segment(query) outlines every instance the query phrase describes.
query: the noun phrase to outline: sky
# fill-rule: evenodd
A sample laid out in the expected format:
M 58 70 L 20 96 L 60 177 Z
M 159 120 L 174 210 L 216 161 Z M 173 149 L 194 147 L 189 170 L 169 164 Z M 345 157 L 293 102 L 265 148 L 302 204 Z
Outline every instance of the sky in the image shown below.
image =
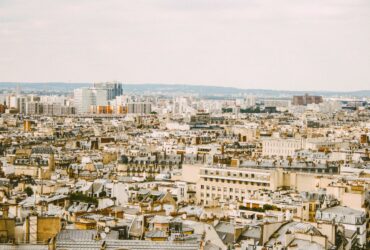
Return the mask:
M 355 90 L 370 89 L 370 0 L 57 0 L 0 0 L 0 82 L 92 82 L 118 80 L 124 83 L 147 83 L 196 84 L 250 88 L 293 90 Z

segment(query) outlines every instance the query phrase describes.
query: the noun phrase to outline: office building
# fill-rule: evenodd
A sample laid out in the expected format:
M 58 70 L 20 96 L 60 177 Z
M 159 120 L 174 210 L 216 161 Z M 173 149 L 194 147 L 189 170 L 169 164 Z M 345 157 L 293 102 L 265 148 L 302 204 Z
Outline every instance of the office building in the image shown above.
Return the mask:
M 311 96 L 307 94 L 306 94 L 302 96 L 293 96 L 292 104 L 294 105 L 303 106 L 301 105 L 305 106 L 309 104 L 319 104 L 323 102 L 323 100 L 322 96 Z
M 82 88 L 78 89 L 74 89 L 74 105 L 78 114 L 85 113 L 89 113 L 91 109 L 92 106 L 105 106 L 109 103 L 108 102 L 107 96 L 108 90 L 103 88 Z
M 134 103 L 128 103 L 127 105 L 127 109 L 129 114 L 150 114 L 151 112 L 151 103 L 143 102 L 136 102 Z
M 41 103 L 37 102 L 27 102 L 26 107 L 26 114 L 29 115 L 39 115 L 43 113 L 43 105 Z
M 102 89 L 107 90 L 107 100 L 112 100 L 116 98 L 117 96 L 121 96 L 123 93 L 122 83 L 114 82 L 107 82 L 103 83 L 94 83 L 93 89 Z

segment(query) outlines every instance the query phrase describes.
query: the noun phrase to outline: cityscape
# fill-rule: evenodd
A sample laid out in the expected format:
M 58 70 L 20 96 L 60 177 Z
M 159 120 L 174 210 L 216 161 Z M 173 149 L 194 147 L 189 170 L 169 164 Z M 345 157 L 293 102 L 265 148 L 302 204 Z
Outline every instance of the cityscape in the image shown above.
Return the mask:
M 370 250 L 370 0 L 57 0 L 0 0 L 0 250 Z
M 329 97 L 306 94 L 287 97 L 260 96 L 245 94 L 203 97 L 198 94 L 177 95 L 153 94 L 126 94 L 125 85 L 116 81 L 90 84 L 65 93 L 43 95 L 23 91 L 19 83 L 1 92 L 0 99 L 1 233 L 1 246 L 41 249 L 303 249 L 367 249 L 369 240 L 369 202 L 370 162 L 369 142 L 370 136 L 370 98 L 344 97 Z

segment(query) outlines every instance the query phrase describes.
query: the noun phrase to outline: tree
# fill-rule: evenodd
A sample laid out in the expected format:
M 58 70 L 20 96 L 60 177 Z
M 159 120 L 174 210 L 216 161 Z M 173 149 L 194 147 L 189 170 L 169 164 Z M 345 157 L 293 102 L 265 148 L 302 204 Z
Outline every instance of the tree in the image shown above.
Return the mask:
M 71 193 L 69 196 L 70 201 L 75 201 L 89 203 L 94 204 L 98 204 L 98 200 L 96 198 L 92 197 L 90 197 L 81 193 L 75 192 L 77 193 Z
M 28 196 L 32 196 L 34 193 L 31 187 L 26 187 L 24 191 L 27 195 Z

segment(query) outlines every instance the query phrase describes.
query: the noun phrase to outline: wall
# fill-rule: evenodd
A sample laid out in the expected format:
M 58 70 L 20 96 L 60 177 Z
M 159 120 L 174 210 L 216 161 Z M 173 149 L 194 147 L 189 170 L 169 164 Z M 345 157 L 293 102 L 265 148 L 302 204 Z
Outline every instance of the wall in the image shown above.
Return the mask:
M 181 180 L 187 182 L 194 182 L 194 183 L 198 182 L 199 178 L 200 168 L 199 170 L 200 166 L 201 165 L 197 165 L 183 164 L 182 169 L 182 176 Z
M 61 222 L 60 218 L 56 217 L 38 217 L 37 224 L 37 240 L 40 241 L 45 241 L 55 236 L 56 234 L 60 232 L 61 228 Z
M 0 241 L 2 242 L 6 241 L 5 242 L 9 239 L 14 239 L 15 237 L 15 219 L 11 218 L 0 218 Z

